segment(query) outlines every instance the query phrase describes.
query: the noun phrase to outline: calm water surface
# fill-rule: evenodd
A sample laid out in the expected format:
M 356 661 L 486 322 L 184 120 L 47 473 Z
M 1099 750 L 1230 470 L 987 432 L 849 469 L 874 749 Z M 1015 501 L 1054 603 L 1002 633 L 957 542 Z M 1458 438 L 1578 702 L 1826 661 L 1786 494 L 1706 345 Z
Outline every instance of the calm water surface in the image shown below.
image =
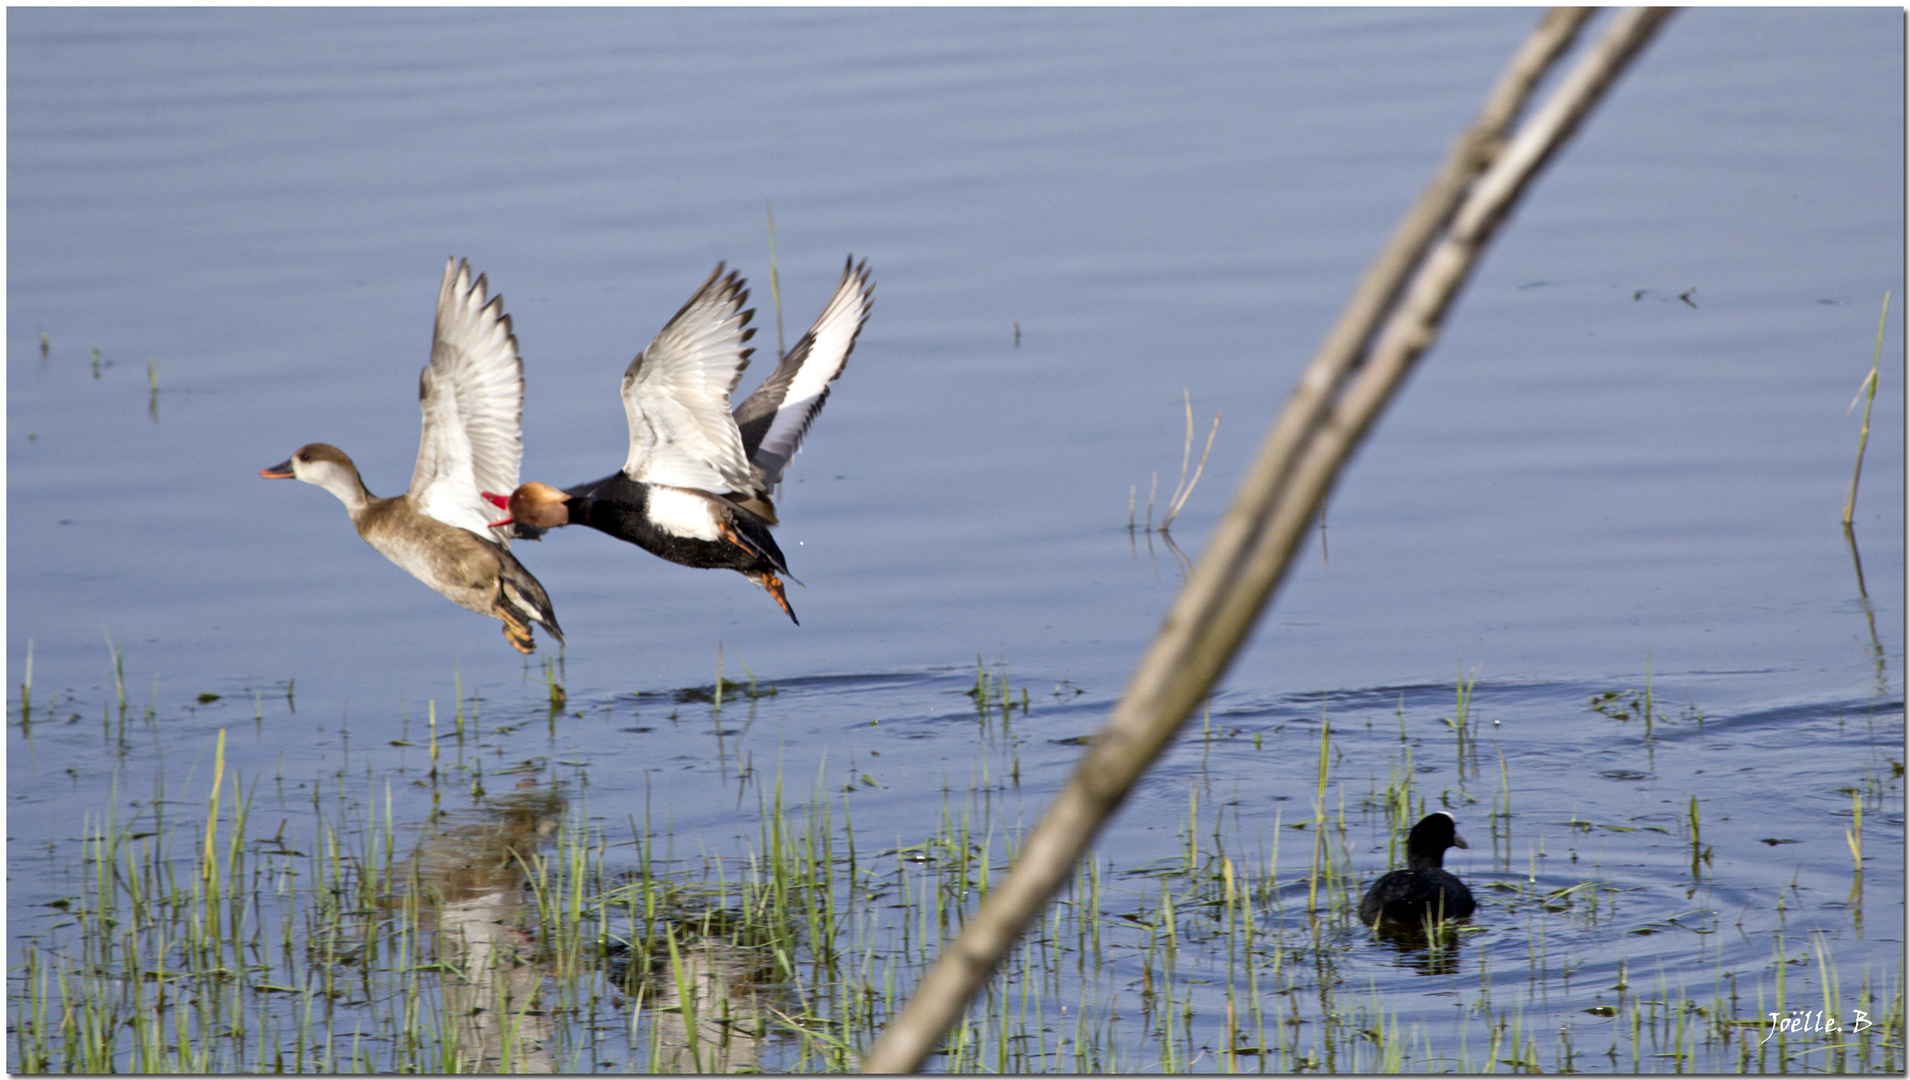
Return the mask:
M 1128 531 L 1130 493 L 1175 486 L 1187 392 L 1199 427 L 1223 414 L 1211 461 L 1173 536 L 1196 557 L 1258 440 L 1358 275 L 1534 19 L 1528 11 L 820 11 L 16 10 L 8 12 L 8 626 L 9 934 L 44 933 L 84 812 L 203 780 L 219 729 L 242 776 L 414 776 L 421 717 L 465 699 L 488 759 L 568 783 L 587 773 L 592 812 L 612 821 L 667 804 L 679 846 L 725 846 L 754 810 L 737 768 L 853 783 L 856 820 L 911 843 L 937 828 L 945 790 L 976 785 L 972 685 L 978 657 L 1030 692 L 1007 821 L 1031 823 L 1109 707 L 1182 576 L 1163 541 Z M 1582 990 L 1629 957 L 1675 975 L 1768 978 L 1781 943 L 1819 937 L 1851 986 L 1902 986 L 1903 628 L 1903 19 L 1891 10 L 1684 12 L 1537 184 L 1463 296 L 1443 337 L 1341 481 L 1317 539 L 1210 707 L 1219 734 L 1187 744 L 1148 781 L 1102 848 L 1136 862 L 1172 853 L 1191 790 L 1231 804 L 1248 847 L 1310 810 L 1322 717 L 1343 749 L 1333 779 L 1348 800 L 1382 787 L 1404 728 L 1424 794 L 1479 838 L 1496 796 L 1510 794 L 1508 834 L 1453 860 L 1474 883 L 1601 879 L 1619 896 L 1611 919 L 1546 930 L 1533 907 L 1488 893 L 1474 956 L 1491 969 L 1527 963 L 1535 932 L 1592 967 Z M 468 256 L 504 297 L 526 358 L 525 477 L 566 484 L 608 473 L 625 453 L 620 370 L 720 259 L 751 277 L 761 358 L 776 346 L 764 204 L 773 201 L 785 337 L 801 334 L 852 251 L 878 279 L 875 312 L 781 499 L 799 629 L 739 576 L 676 568 L 593 532 L 518 546 L 566 627 L 567 713 L 547 725 L 542 668 L 364 547 L 331 497 L 255 474 L 315 439 L 345 447 L 381 495 L 405 484 L 417 446 L 415 389 L 443 258 Z M 1360 944 L 1351 977 L 1450 1038 L 1454 994 Z M 1846 409 L 1867 370 L 1885 291 L 1893 300 L 1856 523 L 1862 578 L 1839 526 L 1860 420 Z M 721 646 L 726 677 L 748 671 L 781 692 L 719 716 L 670 692 L 714 681 Z M 1459 674 L 1475 678 L 1486 771 L 1468 776 L 1445 727 Z M 1648 682 L 1670 721 L 1653 738 L 1586 703 Z M 114 649 L 141 733 L 113 753 Z M 1851 892 L 1852 788 L 1862 793 L 1867 886 Z M 1681 821 L 1696 798 L 1713 858 L 1695 875 Z M 1545 1022 L 1596 1028 L 1567 976 Z M 1369 823 L 1351 841 L 1363 872 L 1384 870 L 1388 838 Z M 397 816 L 421 821 L 430 805 L 401 783 Z M 31 652 L 31 726 L 17 707 Z

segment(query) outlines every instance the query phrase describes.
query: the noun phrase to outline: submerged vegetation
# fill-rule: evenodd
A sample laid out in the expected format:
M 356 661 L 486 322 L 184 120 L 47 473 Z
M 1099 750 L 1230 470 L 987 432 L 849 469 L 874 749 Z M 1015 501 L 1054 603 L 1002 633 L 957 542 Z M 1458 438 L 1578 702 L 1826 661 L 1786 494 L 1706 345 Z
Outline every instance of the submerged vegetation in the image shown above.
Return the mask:
M 1013 858 L 1025 832 L 1024 774 L 1078 753 L 1074 731 L 1104 706 L 1075 706 L 1079 687 L 1032 694 L 1000 660 L 925 683 L 964 706 L 924 706 L 968 752 L 944 762 L 938 786 L 888 770 L 881 742 L 803 777 L 765 737 L 757 708 L 841 707 L 851 686 L 815 691 L 729 681 L 634 701 L 713 726 L 730 813 L 712 828 L 682 825 L 688 806 L 592 781 L 592 763 L 547 744 L 564 728 L 633 704 L 543 701 L 559 673 L 547 667 L 508 717 L 463 696 L 445 722 L 427 705 L 429 748 L 403 741 L 301 780 L 230 763 L 223 729 L 183 783 L 153 772 L 150 791 L 115 790 L 64 844 L 30 858 L 16 845 L 8 1046 L 13 1071 L 806 1071 L 850 1069 Z M 1755 872 L 1766 828 L 1714 786 L 1659 791 L 1640 809 L 1559 789 L 1507 721 L 1521 688 L 1495 688 L 1463 674 L 1457 684 L 1255 706 L 1212 704 L 1149 790 L 1028 936 L 930 1062 L 942 1071 L 1901 1071 L 1905 1066 L 1901 951 L 1864 951 L 1863 865 L 1902 845 L 1901 711 L 1816 726 L 1842 730 L 1864 757 L 1836 800 L 1842 863 L 1815 854 L 1785 882 L 1727 877 Z M 1476 918 L 1419 941 L 1375 937 L 1354 916 L 1363 885 L 1404 858 L 1398 837 L 1432 808 L 1458 817 L 1477 849 L 1456 867 L 1481 901 Z M 1655 737 L 1640 741 L 1630 721 L 1654 715 L 1649 685 L 1592 695 L 1600 784 L 1669 774 L 1731 719 L 1655 720 Z M 107 745 L 123 756 L 155 712 L 129 722 L 116 645 Z M 1841 871 L 1852 895 L 1826 906 L 1821 880 Z M 256 692 L 202 705 L 264 714 Z M 30 742 L 34 709 L 23 685 L 19 732 Z M 1811 914 L 1830 906 L 1848 916 L 1842 930 Z

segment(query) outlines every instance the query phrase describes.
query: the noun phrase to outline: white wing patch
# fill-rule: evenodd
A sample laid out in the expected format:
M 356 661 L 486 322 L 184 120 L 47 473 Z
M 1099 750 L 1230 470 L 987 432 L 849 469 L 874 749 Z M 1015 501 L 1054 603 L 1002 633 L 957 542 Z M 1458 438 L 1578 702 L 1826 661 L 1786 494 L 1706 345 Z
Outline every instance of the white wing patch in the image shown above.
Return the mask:
M 755 312 L 742 310 L 748 293 L 734 271 L 724 277 L 722 264 L 627 369 L 621 386 L 630 432 L 630 450 L 623 472 L 637 482 L 721 493 L 754 491 L 757 487 L 728 401 L 753 350 L 743 345 L 755 332 L 746 325 Z
M 486 524 L 497 515 L 481 497 L 480 491 L 509 492 L 516 488 L 521 457 L 522 365 L 509 316 L 503 312 L 502 296 L 486 300 L 486 279 L 481 276 L 473 283 L 468 261 L 449 259 L 438 302 L 431 359 L 419 378 L 423 425 L 419 454 L 407 496 L 422 513 L 508 546 L 509 526 L 491 530 Z

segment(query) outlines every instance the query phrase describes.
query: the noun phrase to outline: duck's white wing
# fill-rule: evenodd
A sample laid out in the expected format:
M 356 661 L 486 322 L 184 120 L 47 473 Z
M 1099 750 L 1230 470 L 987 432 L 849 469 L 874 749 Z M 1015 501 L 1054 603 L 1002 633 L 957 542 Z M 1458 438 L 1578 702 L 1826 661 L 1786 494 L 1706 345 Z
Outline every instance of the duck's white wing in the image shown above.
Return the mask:
M 509 316 L 504 313 L 502 296 L 486 299 L 486 279 L 481 275 L 473 283 L 468 260 L 448 260 L 437 308 L 431 359 L 419 378 L 423 426 L 418 459 L 407 494 L 416 508 L 432 517 L 507 545 L 511 526 L 491 530 L 486 524 L 496 516 L 479 492 L 509 493 L 516 488 L 521 457 L 522 367 Z
M 872 306 L 873 286 L 865 263 L 856 266 L 852 255 L 845 266 L 841 282 L 822 314 L 762 385 L 736 409 L 734 416 L 750 460 L 766 489 L 772 493 L 828 396 L 830 383 L 841 374 Z
M 715 492 L 753 492 L 758 488 L 729 408 L 729 398 L 753 350 L 743 345 L 755 332 L 745 326 L 755 312 L 742 310 L 748 292 L 734 271 L 724 277 L 722 264 L 627 369 L 621 386 L 629 426 L 630 450 L 623 472 L 635 481 Z

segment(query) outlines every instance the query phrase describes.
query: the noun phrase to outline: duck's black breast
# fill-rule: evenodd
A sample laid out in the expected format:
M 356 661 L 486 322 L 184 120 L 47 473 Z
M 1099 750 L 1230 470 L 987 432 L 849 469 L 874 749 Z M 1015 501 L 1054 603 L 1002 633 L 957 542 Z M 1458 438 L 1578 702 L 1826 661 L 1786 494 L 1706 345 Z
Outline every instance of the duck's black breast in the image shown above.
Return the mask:
M 697 568 L 727 568 L 745 572 L 788 572 L 781 553 L 766 525 L 745 513 L 730 513 L 730 527 L 747 542 L 747 547 L 724 539 L 708 540 L 677 534 L 659 526 L 649 515 L 649 487 L 619 472 L 603 479 L 564 489 L 571 498 L 571 523 L 582 524 L 641 547 L 668 561 Z
M 1416 926 L 1425 922 L 1429 916 L 1434 920 L 1467 918 L 1475 912 L 1476 904 L 1468 887 L 1454 875 L 1440 868 L 1394 870 L 1382 876 L 1369 888 L 1360 905 L 1359 914 L 1362 923 Z
M 667 536 L 650 521 L 646 513 L 647 485 L 632 481 L 620 472 L 609 477 L 564 489 L 570 500 L 571 524 L 582 524 L 622 540 L 638 544 L 662 556 L 657 547 Z

